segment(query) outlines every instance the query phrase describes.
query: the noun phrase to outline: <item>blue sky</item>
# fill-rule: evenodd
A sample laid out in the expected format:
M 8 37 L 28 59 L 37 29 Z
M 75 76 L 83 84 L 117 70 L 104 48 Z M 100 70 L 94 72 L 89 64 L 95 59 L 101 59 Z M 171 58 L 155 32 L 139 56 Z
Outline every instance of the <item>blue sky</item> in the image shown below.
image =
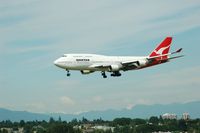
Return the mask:
M 179 0 L 175 1 L 171 0 L 165 1 L 155 0 L 151 1 L 147 0 L 78 0 L 71 1 L 67 0 L 61 0 L 57 1 L 51 0 L 21 0 L 15 1 L 7 0 L 1 2 L 0 7 L 0 94 L 0 107 L 16 110 L 24 110 L 34 112 L 53 112 L 76 113 L 93 110 L 120 109 L 125 108 L 129 109 L 133 107 L 137 104 L 167 104 L 176 102 L 181 103 L 200 100 L 200 77 L 199 46 L 200 38 L 200 0 Z M 99 72 L 88 75 L 81 75 L 80 72 L 73 72 L 70 78 L 66 77 L 65 71 L 60 69 L 53 65 L 53 61 L 65 53 L 91 53 L 111 55 L 147 55 L 167 36 L 173 36 L 172 50 L 182 47 L 185 48 L 183 52 L 186 56 L 166 64 L 138 71 L 131 71 L 123 73 L 123 77 L 103 79 Z

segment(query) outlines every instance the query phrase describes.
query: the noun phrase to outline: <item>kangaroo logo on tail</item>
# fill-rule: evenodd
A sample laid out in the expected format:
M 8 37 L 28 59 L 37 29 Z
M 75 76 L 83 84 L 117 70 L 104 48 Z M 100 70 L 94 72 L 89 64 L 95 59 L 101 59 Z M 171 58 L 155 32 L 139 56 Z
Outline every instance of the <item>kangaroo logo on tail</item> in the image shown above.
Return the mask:
M 168 37 L 166 38 L 165 39 L 165 40 L 157 46 L 155 50 L 149 55 L 149 57 L 158 56 L 159 55 L 168 54 L 171 44 L 172 40 L 172 37 Z
M 165 53 L 163 52 L 171 46 L 169 44 L 169 46 L 161 48 L 158 50 L 155 49 L 154 51 L 157 55 L 161 55 Z

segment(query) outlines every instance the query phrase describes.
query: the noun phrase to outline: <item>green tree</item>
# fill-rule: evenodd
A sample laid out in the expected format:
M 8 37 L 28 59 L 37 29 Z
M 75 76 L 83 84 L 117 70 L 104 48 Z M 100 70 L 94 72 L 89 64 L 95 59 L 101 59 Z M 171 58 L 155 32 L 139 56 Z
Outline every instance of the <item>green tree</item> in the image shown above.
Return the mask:
M 62 122 L 62 120 L 60 116 L 59 115 L 58 122 Z
M 130 124 L 132 120 L 129 118 L 117 118 L 113 120 L 114 125 L 122 125 L 120 126 L 126 125 L 130 125 Z
M 135 126 L 136 125 L 146 124 L 146 120 L 138 118 L 134 119 L 133 118 L 132 122 Z
M 87 119 L 83 117 L 82 119 L 82 123 L 85 123 L 83 124 L 89 123 L 89 119 L 88 121 Z
M 53 117 L 50 117 L 49 122 L 50 124 L 55 123 L 55 121 Z
M 48 128 L 48 133 L 75 133 L 75 131 L 72 126 L 71 126 L 68 124 L 59 123 L 51 125 L 49 129 Z
M 3 128 L 2 133 L 8 133 L 8 132 L 5 128 L 4 130 Z
M 178 126 L 181 131 L 187 131 L 187 127 L 186 122 L 185 120 L 179 120 L 178 122 Z
M 159 122 L 159 121 L 158 117 L 154 116 L 152 116 L 151 118 L 150 116 L 149 123 L 155 124 L 158 124 Z
M 74 120 L 71 120 L 70 124 L 74 126 L 79 124 L 78 120 L 76 119 L 72 119 Z
M 24 129 L 24 133 L 31 133 L 32 129 L 31 125 L 29 124 L 25 124 Z
M 19 124 L 20 127 L 24 127 L 25 123 L 24 119 L 23 121 L 22 119 Z

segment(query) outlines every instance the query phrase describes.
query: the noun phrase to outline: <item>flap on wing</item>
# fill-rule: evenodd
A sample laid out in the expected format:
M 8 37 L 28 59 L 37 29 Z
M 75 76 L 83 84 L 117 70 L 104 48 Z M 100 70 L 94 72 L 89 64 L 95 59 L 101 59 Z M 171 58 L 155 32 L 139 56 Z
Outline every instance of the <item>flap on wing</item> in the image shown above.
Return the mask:
M 112 65 L 99 64 L 94 64 L 89 67 L 91 68 L 108 68 Z
M 130 66 L 135 65 L 133 66 L 138 65 L 139 67 L 139 61 L 128 61 L 120 63 L 124 66 Z

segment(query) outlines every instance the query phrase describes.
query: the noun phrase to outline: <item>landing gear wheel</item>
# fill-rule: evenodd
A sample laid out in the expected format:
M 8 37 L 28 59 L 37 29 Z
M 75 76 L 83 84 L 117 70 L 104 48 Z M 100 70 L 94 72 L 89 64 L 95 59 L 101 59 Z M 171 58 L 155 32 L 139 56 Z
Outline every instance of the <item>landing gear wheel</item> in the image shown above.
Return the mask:
M 101 72 L 101 73 L 103 77 L 103 78 L 107 78 L 107 77 L 104 71 Z
M 112 73 L 111 76 L 116 77 L 122 76 L 120 75 L 122 74 L 118 71 L 116 71 Z
M 104 74 L 103 78 L 107 78 L 106 74 L 105 76 Z
M 70 75 L 71 75 L 68 69 L 67 71 L 66 69 L 67 73 L 68 78 Z

